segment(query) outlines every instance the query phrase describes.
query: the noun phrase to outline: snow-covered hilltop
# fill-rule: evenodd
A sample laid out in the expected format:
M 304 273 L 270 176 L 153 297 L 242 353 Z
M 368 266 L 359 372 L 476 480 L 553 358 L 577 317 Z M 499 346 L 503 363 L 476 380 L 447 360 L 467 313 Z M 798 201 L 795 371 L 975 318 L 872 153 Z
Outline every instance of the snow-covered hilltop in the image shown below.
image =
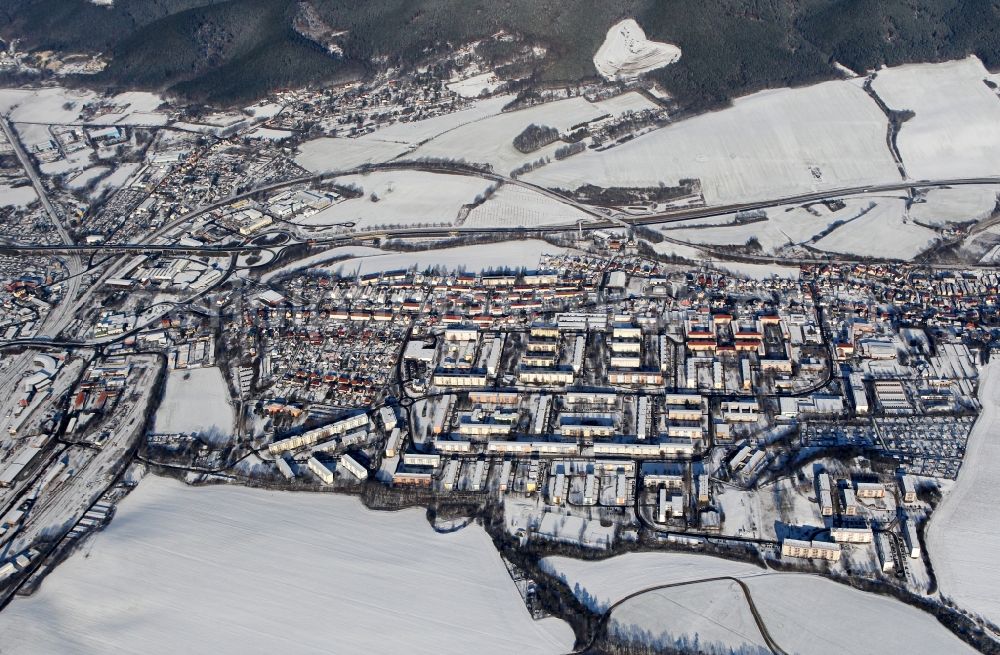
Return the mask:
M 610 80 L 621 80 L 634 78 L 646 72 L 677 62 L 681 56 L 681 49 L 672 44 L 648 40 L 644 31 L 634 19 L 626 19 L 610 27 L 605 40 L 595 55 L 593 60 L 596 68 L 603 77 Z

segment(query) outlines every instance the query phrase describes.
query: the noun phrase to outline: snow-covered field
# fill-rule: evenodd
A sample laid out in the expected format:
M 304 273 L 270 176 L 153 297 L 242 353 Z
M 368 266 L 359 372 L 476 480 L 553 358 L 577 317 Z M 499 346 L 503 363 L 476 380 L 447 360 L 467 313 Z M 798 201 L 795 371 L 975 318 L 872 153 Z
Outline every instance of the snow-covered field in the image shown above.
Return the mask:
M 529 154 L 520 153 L 512 145 L 513 138 L 532 123 L 553 127 L 565 131 L 580 123 L 610 114 L 614 115 L 654 108 L 654 104 L 640 94 L 631 92 L 593 103 L 577 97 L 547 103 L 516 111 L 502 112 L 502 108 L 512 100 L 511 96 L 499 96 L 476 101 L 469 107 L 449 114 L 412 122 L 399 122 L 357 138 L 320 138 L 302 144 L 296 162 L 312 172 L 323 172 L 348 170 L 367 163 L 385 162 L 394 159 L 418 160 L 422 158 L 458 160 L 491 164 L 496 172 L 505 174 L 525 163 L 554 155 L 561 142 L 554 143 Z
M 216 367 L 188 369 L 169 372 L 163 399 L 156 413 L 154 430 L 161 433 L 182 432 L 206 432 L 224 439 L 233 433 L 234 412 L 229 400 L 229 393 L 220 369 Z
M 351 170 L 365 164 L 385 162 L 407 151 L 408 147 L 404 144 L 381 141 L 324 137 L 303 143 L 300 147 L 300 154 L 295 158 L 295 162 L 307 170 L 317 173 Z
M 108 176 L 99 182 L 93 192 L 92 197 L 96 197 L 107 190 L 114 190 L 124 185 L 141 166 L 137 163 L 122 163 Z
M 757 239 L 765 253 L 772 253 L 785 246 L 806 243 L 838 221 L 845 221 L 855 217 L 868 206 L 870 201 L 863 198 L 850 198 L 845 200 L 845 207 L 834 212 L 823 204 L 813 204 L 807 207 L 795 205 L 766 209 L 767 221 L 736 222 L 737 216 L 733 214 L 690 222 L 701 227 L 666 228 L 662 231 L 667 237 L 691 243 L 710 245 L 744 245 L 752 237 Z M 685 221 L 684 226 L 690 225 Z
M 294 133 L 286 130 L 282 130 L 262 127 L 258 127 L 248 134 L 248 137 L 252 138 L 277 141 L 291 137 Z
M 883 655 L 888 652 L 927 655 L 970 653 L 977 652 L 941 625 L 932 615 L 888 597 L 862 592 L 818 576 L 802 574 L 775 574 L 746 579 L 756 606 L 769 632 L 779 645 L 787 651 L 807 655 L 841 655 L 848 652 L 857 655 Z
M 0 639 L 4 653 L 252 653 L 275 652 L 320 653 L 560 653 L 570 651 L 574 638 L 568 625 L 555 619 L 532 621 L 487 534 L 475 525 L 445 536 L 431 531 L 422 511 L 369 512 L 354 498 L 324 494 L 298 494 L 229 487 L 188 488 L 172 480 L 147 477 L 123 503 L 110 526 L 49 576 L 36 596 L 17 599 L 0 614 Z
M 558 141 L 526 155 L 512 145 L 513 138 L 531 124 L 543 125 L 566 131 L 580 123 L 598 118 L 609 112 L 601 105 L 592 103 L 579 96 L 538 105 L 524 109 L 495 115 L 465 124 L 443 133 L 428 141 L 408 155 L 406 159 L 418 159 L 422 157 L 454 159 L 491 164 L 496 172 L 506 174 L 523 164 L 547 157 L 552 158 L 556 149 L 565 144 Z M 582 154 L 566 160 L 579 158 Z
M 1000 174 L 1000 163 L 995 156 L 1000 144 L 1000 97 L 983 82 L 991 76 L 977 57 L 962 60 L 933 64 L 915 64 L 879 70 L 872 87 L 891 109 L 913 111 L 916 115 L 904 123 L 898 135 L 897 144 L 909 177 L 919 179 L 971 177 Z
M 265 284 L 271 280 L 286 274 L 315 266 L 340 258 L 353 257 L 353 258 L 384 254 L 388 251 L 365 246 L 343 246 L 327 249 L 320 253 L 312 256 L 294 261 L 261 276 L 261 282 Z
M 83 170 L 67 182 L 67 185 L 70 189 L 77 190 L 83 189 L 95 179 L 105 174 L 109 171 L 109 167 L 105 166 L 93 166 Z
M 979 397 L 983 409 L 970 435 L 964 461 L 956 482 L 933 514 L 926 532 L 927 546 L 942 595 L 953 599 L 960 607 L 1000 625 L 1000 566 L 995 557 L 1000 550 L 1000 471 L 997 464 L 1000 453 L 1000 361 L 994 359 L 983 369 L 980 379 Z
M 421 224 L 452 225 L 463 205 L 472 203 L 477 196 L 484 193 L 491 183 L 480 178 L 471 176 L 438 174 L 418 171 L 396 170 L 338 177 L 337 184 L 359 187 L 363 190 L 363 196 L 337 203 L 311 216 L 295 220 L 299 224 L 311 226 L 330 225 L 349 221 L 357 223 L 356 229 L 366 229 L 378 226 L 412 226 Z M 372 200 L 373 193 L 377 201 Z
M 484 73 L 448 83 L 447 88 L 452 91 L 463 97 L 470 98 L 478 97 L 484 90 L 488 93 L 492 93 L 500 84 L 501 82 L 493 71 Z
M 593 59 L 595 67 L 602 76 L 610 80 L 623 80 L 637 77 L 642 74 L 676 62 L 681 56 L 681 49 L 672 44 L 648 40 L 644 31 L 634 19 L 625 19 L 614 25 L 608 31 L 606 37 Z
M 76 122 L 85 103 L 96 101 L 100 97 L 92 91 L 76 90 L 59 87 L 47 87 L 38 89 L 17 88 L 0 89 L 0 113 L 8 115 L 11 121 L 18 122 L 61 124 Z M 167 116 L 153 111 L 163 102 L 161 97 L 152 93 L 140 91 L 130 91 L 108 98 L 107 102 L 120 108 L 120 112 L 100 114 L 86 122 L 97 125 L 120 124 L 154 126 L 167 123 Z
M 405 252 L 354 258 L 328 266 L 327 270 L 344 274 L 361 274 L 414 267 L 418 270 L 439 266 L 447 270 L 461 269 L 470 272 L 504 268 L 536 269 L 543 254 L 558 254 L 566 250 L 540 240 L 518 240 L 511 241 L 411 252 Z
M 691 652 L 719 654 L 739 653 L 767 655 L 771 653 L 754 621 L 745 597 L 737 583 L 723 580 L 654 591 L 635 598 L 616 608 L 611 617 L 610 631 L 634 641 L 686 648 Z
M 588 183 L 603 186 L 655 186 L 661 182 L 674 185 L 682 178 L 701 178 L 706 201 L 710 204 L 766 199 L 831 188 L 899 181 L 899 175 L 885 142 L 887 121 L 875 103 L 857 86 L 847 81 L 834 81 L 801 88 L 766 91 L 735 100 L 733 107 L 682 121 L 639 137 L 604 152 L 588 151 L 540 168 L 525 177 L 544 186 L 574 189 Z
M 504 185 L 498 189 L 494 196 L 472 210 L 468 215 L 463 225 L 467 227 L 533 227 L 574 223 L 581 220 L 588 221 L 593 217 L 571 206 L 527 188 L 513 185 Z
M 815 247 L 830 252 L 906 260 L 911 259 L 932 245 L 938 237 L 937 233 L 916 223 L 906 216 L 905 201 L 901 198 L 881 198 L 873 199 L 875 206 L 863 215 L 836 229 L 815 243 Z
M 931 225 L 978 220 L 988 217 L 997 205 L 997 196 L 1000 191 L 1000 186 L 990 185 L 967 185 L 958 187 L 929 189 L 925 195 L 925 201 L 912 204 L 908 212 L 911 218 Z
M 645 552 L 626 554 L 598 561 L 585 561 L 560 556 L 543 558 L 542 564 L 548 571 L 565 580 L 573 590 L 579 585 L 580 592 L 573 591 L 579 596 L 585 591 L 596 607 L 606 607 L 632 593 L 651 586 L 677 583 L 722 576 L 740 577 L 761 574 L 765 570 L 751 564 L 696 554 L 671 552 Z
M 26 185 L 18 187 L 12 187 L 0 185 L 0 206 L 18 206 L 23 207 L 38 199 L 34 188 L 30 185 Z
M 815 575 L 767 571 L 751 565 L 697 554 L 667 553 L 632 553 L 596 562 L 588 562 L 559 557 L 544 558 L 542 565 L 564 578 L 577 597 L 592 605 L 606 606 L 630 594 L 652 586 L 731 575 L 745 582 L 770 634 L 785 651 L 804 655 L 875 654 L 894 652 L 927 655 L 974 652 L 927 613 L 890 598 L 858 591 Z M 686 587 L 680 603 L 667 603 L 664 599 L 673 599 L 677 589 L 661 594 L 652 607 L 641 604 L 647 594 L 623 604 L 625 623 L 633 622 L 639 629 L 691 639 L 703 620 L 705 641 L 735 641 L 741 632 L 752 638 L 743 614 L 737 611 L 729 588 L 712 583 Z
M 503 107 L 513 100 L 513 96 L 505 95 L 476 101 L 470 106 L 458 111 L 417 121 L 399 122 L 358 138 L 360 142 L 379 141 L 415 145 L 433 137 L 464 125 L 476 122 L 488 117 L 500 114 Z

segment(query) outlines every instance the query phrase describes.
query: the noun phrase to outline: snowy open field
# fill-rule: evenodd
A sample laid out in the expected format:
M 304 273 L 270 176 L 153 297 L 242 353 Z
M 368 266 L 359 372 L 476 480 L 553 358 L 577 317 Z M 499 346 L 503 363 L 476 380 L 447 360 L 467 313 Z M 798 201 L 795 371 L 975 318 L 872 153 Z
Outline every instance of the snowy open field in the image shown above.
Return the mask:
M 731 214 L 690 222 L 700 227 L 667 228 L 662 231 L 669 238 L 697 244 L 714 245 L 744 245 L 752 236 L 758 240 L 764 253 L 770 254 L 786 246 L 806 243 L 838 221 L 846 221 L 855 217 L 868 206 L 870 201 L 860 197 L 845 199 L 845 207 L 835 211 L 822 204 L 817 203 L 807 206 L 785 206 L 766 209 L 767 219 L 740 223 L 736 221 L 737 215 Z M 687 226 L 688 222 L 681 224 Z
M 498 79 L 495 73 L 491 72 L 487 72 L 450 82 L 446 85 L 448 89 L 465 98 L 474 98 L 479 96 L 483 92 L 491 93 L 500 85 L 502 81 Z
M 169 373 L 162 402 L 156 412 L 155 431 L 160 433 L 183 432 L 210 432 L 224 439 L 233 432 L 234 412 L 229 400 L 229 391 L 218 367 L 207 367 L 187 370 L 176 370 Z
M 546 557 L 541 563 L 550 572 L 566 580 L 571 589 L 579 583 L 581 591 L 586 591 L 599 607 L 606 607 L 632 593 L 647 587 L 724 576 L 740 577 L 761 574 L 765 570 L 755 565 L 691 553 L 645 552 L 626 554 L 598 561 L 586 561 L 563 557 Z
M 997 196 L 1000 191 L 1000 185 L 967 185 L 958 187 L 929 189 L 925 195 L 925 201 L 912 204 L 909 210 L 911 218 L 931 225 L 978 220 L 988 217 L 997 205 Z
M 476 101 L 469 107 L 450 113 L 421 120 L 406 122 L 398 122 L 356 139 L 362 143 L 371 141 L 394 142 L 414 146 L 426 140 L 464 125 L 474 123 L 490 116 L 500 114 L 503 107 L 515 98 L 509 94 Z
M 916 115 L 904 123 L 896 139 L 909 178 L 920 179 L 971 177 L 1000 174 L 1000 163 L 995 156 L 1000 144 L 1000 97 L 983 82 L 991 76 L 977 57 L 962 60 L 933 64 L 915 64 L 879 70 L 872 86 L 890 109 L 914 111 Z
M 108 173 L 110 167 L 104 166 L 92 166 L 85 169 L 73 177 L 67 182 L 67 186 L 71 189 L 75 190 L 79 190 L 84 188 L 94 180 L 99 177 Z
M 842 226 L 838 227 L 814 244 L 816 248 L 829 252 L 905 260 L 911 259 L 931 246 L 938 237 L 937 233 L 916 223 L 906 215 L 905 200 L 901 198 L 887 197 L 870 198 L 875 207 Z
M 529 174 L 526 178 L 546 186 L 574 189 L 588 182 L 601 186 L 655 186 L 661 182 L 674 185 L 682 178 L 701 178 L 706 202 L 715 204 L 766 199 L 831 188 L 898 181 L 900 176 L 885 143 L 886 119 L 877 106 L 859 87 L 846 81 L 834 81 L 801 88 L 766 91 L 735 100 L 733 107 L 678 122 L 603 152 L 589 151 L 548 165 Z
M 616 105 L 592 103 L 581 97 L 574 97 L 492 116 L 454 128 L 431 139 L 408 155 L 406 159 L 418 159 L 422 157 L 455 159 L 491 164 L 496 172 L 506 174 L 525 163 L 535 161 L 546 156 L 553 157 L 555 150 L 565 144 L 558 141 L 528 154 L 521 153 L 512 144 L 513 138 L 531 124 L 544 125 L 566 131 L 580 123 L 598 118 L 608 113 Z M 570 161 L 583 156 L 582 154 L 563 161 Z
M 261 282 L 266 284 L 271 280 L 286 274 L 316 266 L 335 259 L 351 257 L 355 258 L 383 254 L 388 252 L 380 249 L 364 246 L 340 246 L 342 247 L 329 248 L 315 255 L 305 258 L 296 260 L 277 269 L 266 273 L 261 276 Z
M 296 163 L 312 173 L 320 173 L 351 170 L 365 164 L 385 162 L 408 150 L 405 144 L 393 143 L 382 141 L 362 141 L 358 139 L 324 137 L 303 143 L 299 149 L 299 154 L 295 159 Z
M 888 597 L 862 592 L 821 577 L 805 574 L 789 574 L 775 573 L 745 580 L 768 631 L 780 646 L 786 650 L 803 655 L 883 655 L 888 652 L 921 655 L 972 653 L 977 652 L 952 634 L 931 615 Z
M 1000 361 L 993 359 L 983 370 L 980 379 L 979 398 L 983 409 L 970 435 L 964 461 L 956 482 L 932 516 L 926 532 L 927 547 L 942 595 L 955 601 L 959 606 L 996 624 L 1000 624 L 1000 564 L 995 560 L 1000 548 L 1000 471 L 996 463 L 1000 460 Z
M 591 216 L 571 206 L 527 188 L 508 184 L 499 188 L 493 196 L 484 203 L 471 210 L 463 224 L 466 227 L 535 227 L 549 225 L 567 224 L 592 220 Z
M 422 511 L 369 512 L 354 498 L 324 494 L 298 494 L 229 487 L 188 488 L 172 480 L 150 477 L 123 502 L 113 522 L 86 547 L 51 573 L 36 596 L 17 599 L 0 614 L 0 640 L 5 654 L 226 653 L 491 653 L 552 654 L 570 651 L 574 639 L 569 626 L 555 619 L 532 621 L 487 534 L 475 525 L 444 536 L 431 531 Z
M 565 99 L 510 112 L 501 112 L 502 108 L 512 100 L 512 96 L 500 96 L 476 101 L 469 107 L 449 114 L 412 122 L 399 122 L 357 138 L 320 138 L 302 144 L 295 162 L 313 172 L 347 171 L 363 164 L 383 162 L 398 158 L 403 159 L 439 158 L 492 164 L 495 171 L 505 174 L 524 163 L 531 162 L 545 156 L 551 157 L 562 142 L 553 143 L 533 153 L 525 154 L 518 151 L 512 145 L 513 138 L 530 124 L 547 125 L 565 131 L 581 122 L 591 120 L 610 114 L 614 115 L 654 108 L 654 104 L 639 93 L 629 92 L 606 100 L 590 102 L 580 97 Z
M 890 652 L 930 655 L 974 652 L 928 614 L 888 597 L 861 592 L 820 577 L 807 574 L 769 572 L 752 565 L 697 554 L 665 553 L 632 553 L 596 562 L 588 562 L 559 557 L 544 558 L 543 565 L 563 578 L 578 597 L 587 602 L 594 598 L 603 607 L 635 592 L 653 586 L 725 576 L 737 577 L 747 584 L 768 631 L 784 650 L 803 655 L 835 655 L 850 653 L 879 655 Z M 673 598 L 676 588 L 652 601 L 665 611 L 658 613 L 648 606 L 633 604 L 646 598 L 647 594 L 625 604 L 625 622 L 634 622 L 638 628 L 692 639 L 699 621 L 705 621 L 705 640 L 720 641 L 726 635 L 735 647 L 738 633 L 748 632 L 745 615 L 735 610 L 730 589 L 713 583 L 687 587 L 680 605 L 664 603 L 664 597 Z
M 61 124 L 77 122 L 83 105 L 101 98 L 92 91 L 68 89 L 60 87 L 47 87 L 38 89 L 14 88 L 0 90 L 0 114 L 8 115 L 11 121 L 18 122 Z M 164 125 L 167 121 L 167 116 L 153 111 L 163 103 L 161 96 L 152 93 L 140 91 L 129 91 L 105 99 L 108 103 L 119 107 L 122 111 L 102 114 L 87 121 L 88 124 L 101 125 L 115 124 L 149 126 Z
M 0 206 L 15 206 L 24 207 L 37 200 L 37 194 L 31 184 L 18 187 L 12 187 L 0 185 Z
M 140 168 L 140 164 L 136 163 L 122 163 L 109 175 L 98 183 L 91 197 L 96 197 L 107 190 L 115 190 L 124 185 Z
M 440 266 L 447 270 L 461 269 L 470 272 L 504 268 L 517 268 L 536 269 L 543 254 L 559 254 L 566 250 L 540 240 L 511 241 L 410 252 L 404 252 L 355 258 L 336 263 L 325 268 L 333 272 L 363 275 L 369 273 L 414 267 L 419 270 Z
M 452 225 L 463 205 L 472 203 L 477 196 L 484 193 L 491 183 L 478 177 L 442 174 L 405 170 L 392 170 L 336 178 L 336 184 L 358 187 L 363 190 L 362 196 L 337 203 L 311 216 L 295 219 L 296 223 L 309 226 L 323 226 L 351 221 L 356 223 L 356 229 L 367 229 L 379 226 L 414 226 L 419 224 Z M 372 194 L 379 200 L 372 201 Z
M 635 598 L 618 607 L 611 615 L 610 630 L 623 637 L 647 643 L 686 647 L 693 652 L 727 654 L 735 652 L 771 655 L 755 623 L 744 595 L 736 582 L 723 580 L 654 591 Z

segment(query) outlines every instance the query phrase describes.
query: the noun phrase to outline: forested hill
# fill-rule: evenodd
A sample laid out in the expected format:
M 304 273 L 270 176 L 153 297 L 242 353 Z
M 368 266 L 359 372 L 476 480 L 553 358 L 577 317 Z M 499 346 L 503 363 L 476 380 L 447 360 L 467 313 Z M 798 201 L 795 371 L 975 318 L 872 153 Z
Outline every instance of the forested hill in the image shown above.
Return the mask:
M 1000 4 L 989 0 L 592 0 L 312 0 L 308 4 L 291 0 L 115 0 L 113 8 L 98 7 L 85 0 L 4 0 L 0 5 L 0 34 L 37 49 L 110 53 L 111 65 L 88 83 L 108 87 L 166 88 L 194 99 L 223 103 L 247 100 L 275 88 L 350 79 L 370 74 L 380 66 L 416 64 L 433 54 L 503 29 L 548 48 L 548 54 L 532 71 L 539 82 L 571 81 L 596 75 L 591 59 L 610 25 L 624 17 L 635 17 L 651 39 L 674 43 L 684 51 L 680 62 L 652 73 L 684 106 L 695 109 L 719 105 L 732 97 L 765 87 L 799 84 L 835 76 L 834 60 L 856 70 L 915 61 L 934 61 L 978 54 L 992 70 L 1000 66 Z M 304 36 L 303 23 L 320 32 L 333 36 L 328 41 Z

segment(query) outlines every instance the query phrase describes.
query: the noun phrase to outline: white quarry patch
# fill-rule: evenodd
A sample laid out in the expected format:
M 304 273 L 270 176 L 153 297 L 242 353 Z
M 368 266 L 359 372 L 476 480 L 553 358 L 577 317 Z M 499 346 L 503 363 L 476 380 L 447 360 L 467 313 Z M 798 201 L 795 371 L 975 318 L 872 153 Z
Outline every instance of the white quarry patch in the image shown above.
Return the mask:
M 535 227 L 547 225 L 566 224 L 592 220 L 591 216 L 578 209 L 525 187 L 507 184 L 499 188 L 494 195 L 484 203 L 474 208 L 468 215 L 463 225 L 467 227 Z
M 199 432 L 217 436 L 223 440 L 232 434 L 234 413 L 230 402 L 228 388 L 218 367 L 206 367 L 187 370 L 176 370 L 169 373 L 163 399 L 156 413 L 154 431 L 162 433 L 185 432 Z
M 975 652 L 925 612 L 885 596 L 862 592 L 815 575 L 800 573 L 776 573 L 748 564 L 694 553 L 632 553 L 595 562 L 559 557 L 544 558 L 542 565 L 564 580 L 583 603 L 603 608 L 633 593 L 656 586 L 728 576 L 738 578 L 746 584 L 768 632 L 785 652 L 833 655 L 846 652 L 876 655 L 885 652 L 886 639 L 892 639 L 894 652 L 934 655 L 938 653 L 968 653 Z M 744 613 L 738 612 L 731 588 L 713 583 L 671 589 L 655 598 L 646 593 L 622 605 L 626 619 L 642 630 L 665 633 L 681 638 L 691 637 L 695 625 L 691 611 L 713 624 L 705 636 L 709 642 L 723 642 L 739 648 L 738 640 L 745 638 L 754 654 L 756 630 L 750 630 Z M 670 611 L 652 613 L 642 602 L 652 597 L 655 604 L 673 598 L 678 589 L 688 589 Z
M 355 499 L 338 495 L 277 492 L 223 486 L 190 488 L 171 480 L 148 476 L 124 502 L 107 529 L 55 570 L 35 596 L 17 599 L 0 614 L 0 639 L 7 654 L 52 653 L 108 654 L 193 652 L 226 654 L 287 651 L 301 652 L 450 654 L 481 653 L 557 654 L 572 650 L 573 631 L 559 619 L 532 620 L 486 532 L 474 525 L 444 536 L 430 530 L 423 511 L 370 512 Z
M 561 161 L 555 161 L 526 175 L 525 179 L 552 188 L 575 189 L 585 184 L 612 187 L 675 185 L 684 178 L 700 178 L 706 202 L 710 205 L 779 198 L 814 191 L 900 181 L 899 173 L 886 144 L 887 119 L 865 92 L 849 81 L 833 81 L 802 88 L 765 91 L 738 99 L 731 108 L 690 118 L 640 136 L 628 142 L 605 151 L 589 150 Z
M 1000 100 L 996 91 L 984 83 L 991 76 L 977 57 L 970 57 L 962 60 L 932 64 L 914 64 L 880 70 L 873 81 L 872 87 L 891 109 L 913 111 L 916 115 L 903 123 L 897 138 L 897 145 L 909 177 L 916 179 L 944 179 L 993 175 L 1000 174 L 996 152 L 1000 145 Z
M 634 19 L 625 19 L 610 28 L 604 41 L 593 58 L 594 65 L 599 73 L 608 80 L 623 80 L 635 78 L 642 74 L 676 62 L 681 58 L 681 49 L 672 44 L 648 40 L 644 31 Z
M 343 176 L 336 179 L 337 184 L 363 189 L 362 196 L 337 203 L 311 216 L 295 219 L 295 223 L 311 226 L 321 226 L 354 221 L 358 230 L 380 226 L 452 225 L 463 205 L 470 204 L 489 187 L 490 182 L 473 176 L 439 174 L 406 170 L 390 171 L 379 171 L 358 175 Z
M 951 599 L 961 607 L 994 623 L 1000 623 L 1000 596 L 996 593 L 1000 580 L 1000 566 L 993 557 L 1000 549 L 1000 532 L 993 528 L 1000 522 L 1000 470 L 996 465 L 1000 449 L 1000 363 L 995 358 L 981 371 L 979 397 L 983 409 L 970 435 L 964 461 L 957 480 L 933 514 L 926 531 L 927 546 L 942 596 Z

